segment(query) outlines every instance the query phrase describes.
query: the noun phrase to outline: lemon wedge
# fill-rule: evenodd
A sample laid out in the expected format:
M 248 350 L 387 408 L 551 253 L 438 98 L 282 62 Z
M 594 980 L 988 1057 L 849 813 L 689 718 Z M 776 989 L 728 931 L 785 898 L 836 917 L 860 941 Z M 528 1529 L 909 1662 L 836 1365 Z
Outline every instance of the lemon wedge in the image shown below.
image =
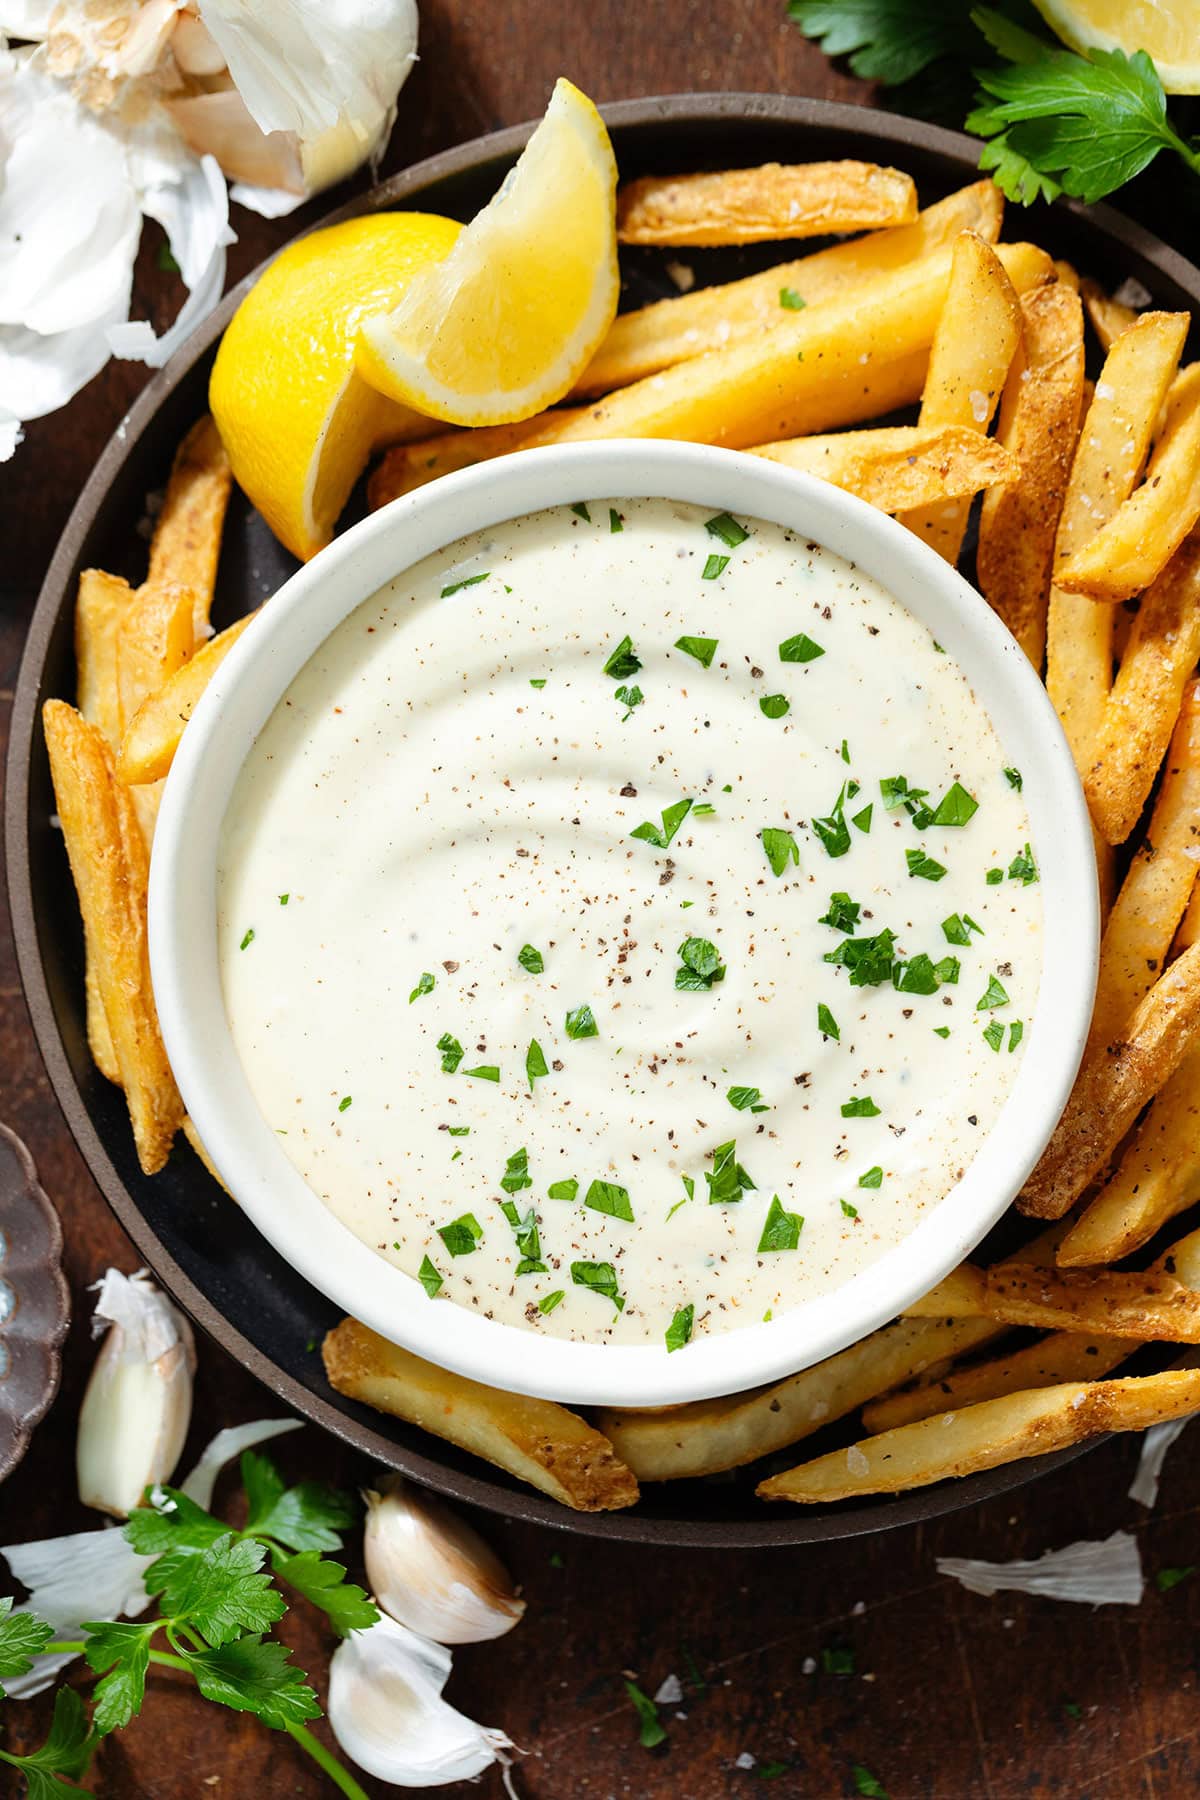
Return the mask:
M 545 115 L 498 193 L 467 227 L 445 261 L 412 280 L 397 306 L 363 322 L 355 364 L 365 380 L 385 395 L 441 421 L 474 427 L 525 419 L 566 395 L 589 361 L 615 316 L 619 290 L 615 220 L 616 165 L 608 134 L 595 106 L 570 82 L 559 79 Z
M 221 341 L 210 380 L 210 405 L 238 483 L 286 547 L 305 561 L 331 540 L 338 517 L 373 448 L 420 434 L 424 421 L 367 385 L 354 370 L 355 342 L 361 320 L 394 303 L 410 282 L 447 257 L 463 229 L 456 221 L 421 213 L 378 213 L 313 232 L 285 249 L 269 266 L 239 306 Z
M 1080 51 L 1120 49 L 1129 55 L 1142 48 L 1151 56 L 1167 93 L 1200 93 L 1200 0 L 1034 0 L 1036 7 L 1057 35 L 1072 48 Z

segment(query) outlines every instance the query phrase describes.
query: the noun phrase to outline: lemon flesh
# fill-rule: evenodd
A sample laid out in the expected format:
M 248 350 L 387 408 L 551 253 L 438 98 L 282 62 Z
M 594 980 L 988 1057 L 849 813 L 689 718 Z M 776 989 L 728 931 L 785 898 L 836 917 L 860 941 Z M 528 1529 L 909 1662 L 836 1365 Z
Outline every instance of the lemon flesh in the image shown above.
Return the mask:
M 396 306 L 363 322 L 355 364 L 366 381 L 388 397 L 446 423 L 488 425 L 527 418 L 565 395 L 591 358 L 615 315 L 619 291 L 615 221 L 616 164 L 606 129 L 594 105 L 568 81 L 559 80 L 544 118 L 494 198 L 463 232 L 451 255 L 413 280 Z
M 373 448 L 421 434 L 425 421 L 368 386 L 354 370 L 354 348 L 361 320 L 396 302 L 412 280 L 447 257 L 463 229 L 456 221 L 421 213 L 379 213 L 316 231 L 286 248 L 269 266 L 240 305 L 221 340 L 210 381 L 210 405 L 238 483 L 284 545 L 304 561 L 329 542 L 342 509 Z
M 1039 11 L 1060 38 L 1077 51 L 1120 49 L 1131 56 L 1137 49 L 1145 50 L 1154 62 L 1167 93 L 1200 93 L 1200 0 L 1034 0 Z

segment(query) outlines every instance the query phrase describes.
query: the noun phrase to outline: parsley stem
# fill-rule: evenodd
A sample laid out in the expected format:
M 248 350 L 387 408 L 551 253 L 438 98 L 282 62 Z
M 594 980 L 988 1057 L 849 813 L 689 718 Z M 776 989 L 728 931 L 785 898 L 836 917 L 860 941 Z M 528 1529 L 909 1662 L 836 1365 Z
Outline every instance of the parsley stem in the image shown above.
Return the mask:
M 369 1800 L 368 1795 L 341 1762 L 326 1749 L 315 1736 L 299 1723 L 288 1722 L 285 1728 L 296 1743 L 300 1745 L 327 1775 L 339 1790 L 351 1800 Z

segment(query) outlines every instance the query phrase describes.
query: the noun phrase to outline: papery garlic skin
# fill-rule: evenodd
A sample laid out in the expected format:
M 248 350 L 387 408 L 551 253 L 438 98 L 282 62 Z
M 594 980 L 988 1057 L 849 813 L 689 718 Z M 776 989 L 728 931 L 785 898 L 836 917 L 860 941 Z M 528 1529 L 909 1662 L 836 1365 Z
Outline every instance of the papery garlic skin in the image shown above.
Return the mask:
M 180 1457 L 190 1421 L 195 1354 L 191 1328 L 181 1314 L 141 1271 L 129 1278 L 110 1267 L 100 1286 L 92 1330 L 107 1333 L 85 1394 L 79 1420 L 76 1462 L 80 1498 L 84 1503 L 123 1519 L 140 1503 L 146 1487 L 169 1480 Z
M 399 1788 L 422 1789 L 473 1778 L 504 1756 L 512 1741 L 500 1730 L 479 1726 L 440 1698 L 452 1665 L 449 1652 L 385 1616 L 367 1630 L 353 1632 L 336 1650 L 330 1664 L 327 1716 L 337 1742 L 349 1758 L 367 1772 Z
M 442 1645 L 484 1641 L 505 1635 L 526 1611 L 502 1562 L 474 1529 L 435 1499 L 397 1477 L 380 1492 L 367 1491 L 364 1553 L 368 1582 L 378 1605 L 397 1622 Z

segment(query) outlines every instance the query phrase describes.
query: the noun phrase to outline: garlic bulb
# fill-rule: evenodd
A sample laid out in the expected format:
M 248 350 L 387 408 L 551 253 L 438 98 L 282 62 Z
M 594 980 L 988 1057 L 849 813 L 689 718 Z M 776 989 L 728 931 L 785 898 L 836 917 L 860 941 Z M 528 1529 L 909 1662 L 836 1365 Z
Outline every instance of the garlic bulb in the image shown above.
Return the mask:
M 336 1650 L 330 1664 L 327 1717 L 339 1745 L 361 1769 L 397 1787 L 421 1789 L 473 1778 L 498 1760 L 504 1762 L 512 1741 L 500 1730 L 481 1727 L 440 1698 L 452 1665 L 449 1652 L 385 1616 L 369 1629 L 352 1633 Z
M 191 1329 L 186 1320 L 141 1270 L 131 1278 L 110 1267 L 100 1284 L 93 1325 L 95 1335 L 108 1330 L 84 1397 L 77 1436 L 77 1473 L 80 1496 L 84 1503 L 123 1519 L 140 1503 L 145 1487 L 169 1480 L 181 1455 L 190 1420 L 195 1359 Z
M 440 1644 L 458 1644 L 497 1638 L 512 1629 L 526 1609 L 501 1561 L 476 1532 L 439 1502 L 397 1477 L 381 1492 L 366 1492 L 367 1515 L 364 1533 L 364 1554 L 368 1581 L 379 1606 L 401 1624 Z

